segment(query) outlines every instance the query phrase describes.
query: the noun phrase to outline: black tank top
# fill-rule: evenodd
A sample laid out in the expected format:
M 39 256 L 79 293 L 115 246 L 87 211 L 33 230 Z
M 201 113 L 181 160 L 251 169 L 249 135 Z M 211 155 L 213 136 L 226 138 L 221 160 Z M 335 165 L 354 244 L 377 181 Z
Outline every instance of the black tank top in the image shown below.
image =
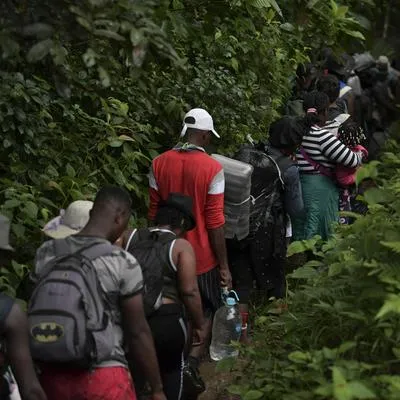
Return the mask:
M 161 254 L 163 265 L 165 265 L 164 272 L 164 283 L 162 297 L 170 299 L 176 302 L 180 302 L 180 298 L 178 289 L 177 272 L 177 268 L 173 261 L 172 255 L 174 246 L 176 241 L 176 235 L 171 231 L 167 229 L 155 228 L 150 228 L 149 231 L 154 233 L 161 237 L 166 239 L 170 238 L 172 241 L 164 240 L 168 243 L 163 244 L 163 248 Z M 131 236 L 132 237 L 137 233 L 134 231 Z M 128 249 L 130 241 L 130 239 L 127 246 Z

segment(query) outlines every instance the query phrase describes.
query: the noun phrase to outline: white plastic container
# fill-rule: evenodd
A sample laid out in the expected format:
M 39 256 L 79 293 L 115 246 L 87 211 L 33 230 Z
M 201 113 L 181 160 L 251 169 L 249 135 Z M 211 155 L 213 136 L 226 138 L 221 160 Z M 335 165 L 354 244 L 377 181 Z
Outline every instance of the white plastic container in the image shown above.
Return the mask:
M 251 183 L 251 178 L 253 171 L 253 167 L 249 164 L 217 154 L 211 156 L 222 165 L 225 177 L 225 199 L 224 203 L 225 223 L 225 238 L 230 239 L 235 237 L 239 240 L 243 239 L 249 235 L 249 227 Z

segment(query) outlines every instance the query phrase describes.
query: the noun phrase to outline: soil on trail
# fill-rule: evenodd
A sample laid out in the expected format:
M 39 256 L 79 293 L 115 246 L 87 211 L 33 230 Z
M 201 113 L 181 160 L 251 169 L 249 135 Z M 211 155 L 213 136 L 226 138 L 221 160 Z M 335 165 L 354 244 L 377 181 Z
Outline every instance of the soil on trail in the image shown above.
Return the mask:
M 203 379 L 206 384 L 206 390 L 199 398 L 199 400 L 235 400 L 232 396 L 228 395 L 226 389 L 232 382 L 232 375 L 228 373 L 224 372 L 220 372 L 216 371 L 216 363 L 211 361 L 204 361 L 200 368 L 200 372 Z

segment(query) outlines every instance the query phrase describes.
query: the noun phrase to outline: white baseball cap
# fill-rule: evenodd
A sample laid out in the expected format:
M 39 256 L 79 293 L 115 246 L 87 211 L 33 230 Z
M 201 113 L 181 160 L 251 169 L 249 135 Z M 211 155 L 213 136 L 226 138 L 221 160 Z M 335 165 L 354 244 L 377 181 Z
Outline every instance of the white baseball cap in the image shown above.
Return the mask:
M 184 125 L 180 137 L 184 137 L 188 128 L 192 128 L 205 131 L 211 131 L 217 138 L 221 138 L 218 134 L 214 129 L 213 120 L 211 116 L 206 110 L 199 108 L 194 108 L 187 113 L 184 118 Z
M 48 222 L 42 231 L 48 236 L 55 239 L 61 239 L 80 232 L 85 226 L 89 220 L 90 216 L 89 213 L 93 206 L 93 201 L 78 200 L 71 203 L 66 210 L 61 210 L 59 216 Z

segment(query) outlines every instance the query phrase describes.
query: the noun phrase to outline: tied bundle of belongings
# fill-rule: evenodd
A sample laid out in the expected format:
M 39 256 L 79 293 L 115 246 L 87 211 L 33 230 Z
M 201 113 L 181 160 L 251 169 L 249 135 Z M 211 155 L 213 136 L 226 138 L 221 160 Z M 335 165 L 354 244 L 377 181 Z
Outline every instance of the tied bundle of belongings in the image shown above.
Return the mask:
M 225 237 L 228 239 L 235 239 L 240 240 L 252 238 L 261 226 L 264 226 L 270 217 L 272 208 L 276 200 L 279 196 L 284 186 L 280 168 L 275 160 L 265 152 L 264 146 L 258 148 L 253 145 L 243 145 L 233 159 L 219 155 L 213 154 L 212 157 L 221 163 L 223 167 L 225 176 L 225 193 L 224 210 L 226 222 L 225 223 Z

